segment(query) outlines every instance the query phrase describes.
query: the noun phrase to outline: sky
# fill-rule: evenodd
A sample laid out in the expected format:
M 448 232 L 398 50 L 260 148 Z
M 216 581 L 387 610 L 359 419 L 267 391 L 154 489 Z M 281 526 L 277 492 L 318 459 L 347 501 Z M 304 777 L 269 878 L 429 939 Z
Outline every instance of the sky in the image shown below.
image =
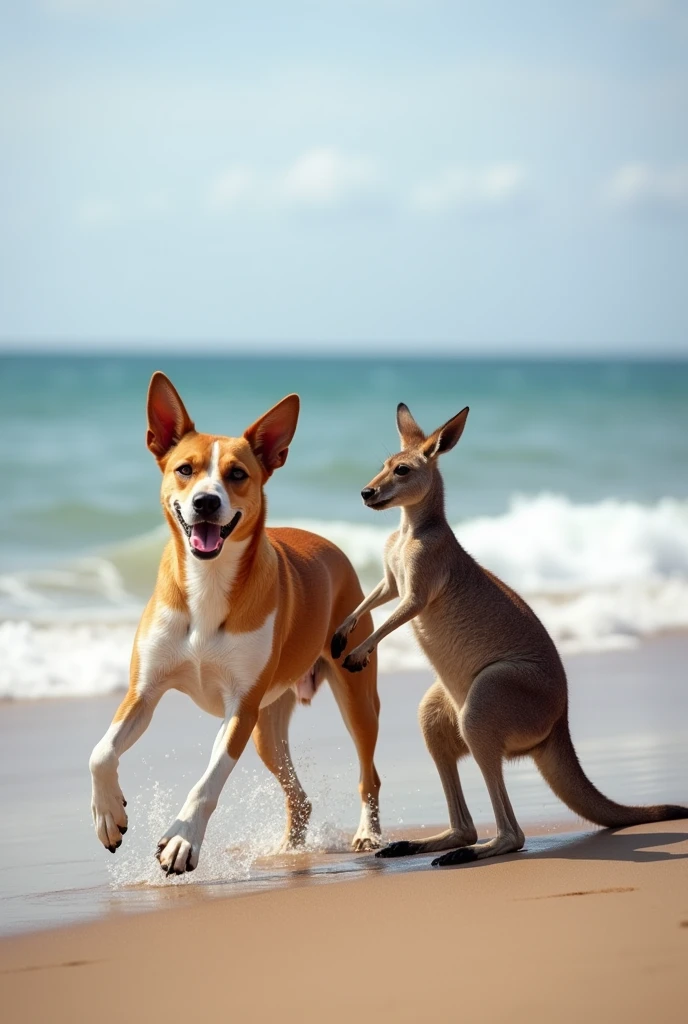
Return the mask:
M 558 355 L 595 353 L 688 355 L 688 2 L 684 0 L 478 0 L 21 0 L 0 0 L 0 348 L 28 348 L 214 350 Z

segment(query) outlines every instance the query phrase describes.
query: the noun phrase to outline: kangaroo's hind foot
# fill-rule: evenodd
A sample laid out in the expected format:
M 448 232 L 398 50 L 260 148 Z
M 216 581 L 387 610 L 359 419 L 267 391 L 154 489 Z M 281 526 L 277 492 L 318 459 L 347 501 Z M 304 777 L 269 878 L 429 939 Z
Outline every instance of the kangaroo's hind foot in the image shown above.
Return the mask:
M 433 853 L 445 850 L 454 850 L 458 847 L 468 847 L 476 843 L 477 833 L 474 828 L 464 830 L 450 828 L 440 833 L 422 840 L 401 840 L 392 843 L 377 852 L 375 857 L 384 858 L 394 858 L 412 855 Z

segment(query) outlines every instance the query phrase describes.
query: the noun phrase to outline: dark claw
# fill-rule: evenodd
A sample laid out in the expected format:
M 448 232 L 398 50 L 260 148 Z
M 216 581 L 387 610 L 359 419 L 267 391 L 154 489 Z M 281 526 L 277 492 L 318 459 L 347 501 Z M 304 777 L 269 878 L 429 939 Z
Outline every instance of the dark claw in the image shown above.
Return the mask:
M 195 870 L 195 865 L 193 865 L 189 862 L 188 861 L 186 868 L 187 872 L 191 872 Z
M 402 840 L 390 844 L 386 847 L 375 853 L 376 858 L 389 858 L 407 856 L 415 854 L 420 851 L 422 844 L 416 841 L 410 841 Z
M 116 846 L 109 845 L 106 847 L 108 850 L 108 851 L 114 854 L 116 851 Z
M 115 849 L 119 848 L 122 844 L 122 840 L 121 839 L 117 841 L 115 845 Z
M 120 833 L 123 835 L 127 832 L 128 828 L 128 826 L 119 826 Z
M 359 663 L 353 661 L 351 654 L 343 661 L 343 667 L 350 672 L 359 672 L 363 670 L 363 665 Z
M 347 638 L 339 632 L 335 632 L 332 637 L 331 642 L 331 651 L 332 657 L 337 661 L 347 646 Z
M 432 866 L 447 866 L 467 863 L 477 859 L 477 853 L 472 847 L 466 847 L 451 851 L 437 858 L 432 861 Z
M 125 798 L 124 797 L 122 798 L 123 802 L 123 806 L 125 807 L 127 806 L 127 802 Z

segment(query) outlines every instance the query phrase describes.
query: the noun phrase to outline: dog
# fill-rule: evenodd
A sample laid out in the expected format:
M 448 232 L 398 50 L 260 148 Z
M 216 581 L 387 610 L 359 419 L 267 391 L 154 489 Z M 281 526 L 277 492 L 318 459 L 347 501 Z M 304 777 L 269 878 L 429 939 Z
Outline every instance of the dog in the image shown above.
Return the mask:
M 510 588 L 472 558 L 459 544 L 445 516 L 443 483 L 437 459 L 456 445 L 466 425 L 467 407 L 427 437 L 403 402 L 397 408 L 397 424 L 403 451 L 388 458 L 379 474 L 360 492 L 366 506 L 374 510 L 401 507 L 401 528 L 389 538 L 385 551 L 385 576 L 371 594 L 346 618 L 332 638 L 332 656 L 339 659 L 365 614 L 395 597 L 401 600 L 389 619 L 350 652 L 342 666 L 352 672 L 366 672 L 380 640 L 409 620 L 416 637 L 438 676 L 420 704 L 419 717 L 425 741 L 439 773 L 448 804 L 450 829 L 421 841 L 398 841 L 377 852 L 379 858 L 449 850 L 432 865 L 451 865 L 521 850 L 526 841 L 508 798 L 503 776 L 503 760 L 530 755 L 552 790 L 575 813 L 602 826 L 614 828 L 688 817 L 688 809 L 676 805 L 622 806 L 606 798 L 587 778 L 578 760 L 569 732 L 566 674 L 553 641 L 530 607 Z M 470 752 L 485 778 L 496 820 L 498 834 L 487 842 L 477 845 L 477 833 L 462 792 L 456 763 Z
M 286 798 L 287 825 L 282 850 L 300 846 L 304 841 L 312 807 L 295 773 L 289 750 L 288 725 L 296 702 L 309 703 L 323 680 L 328 680 L 356 747 L 360 766 L 361 820 L 352 845 L 356 851 L 380 847 L 379 798 L 380 781 L 374 762 L 379 713 L 376 660 L 371 657 L 358 684 L 330 655 L 329 641 L 337 621 L 364 597 L 356 573 L 343 551 L 319 535 L 291 528 L 267 528 L 264 486 L 274 471 L 285 464 L 301 407 L 297 394 L 287 396 L 247 428 L 242 437 L 215 436 L 197 432 L 175 388 L 165 375 L 156 371 L 149 385 L 147 445 L 162 471 L 161 503 L 171 534 L 161 559 L 155 590 L 143 614 L 133 645 L 129 689 L 106 733 L 91 754 L 92 812 L 97 837 L 114 854 L 127 830 L 126 804 L 118 782 L 118 759 L 143 734 L 162 695 L 172 688 L 188 694 L 200 708 L 222 719 L 207 770 L 189 794 L 175 821 L 161 838 L 155 855 L 168 876 L 196 869 L 207 824 L 227 780 L 252 734 L 260 758 L 281 784 Z M 363 614 L 358 629 L 359 640 L 372 631 L 372 617 Z

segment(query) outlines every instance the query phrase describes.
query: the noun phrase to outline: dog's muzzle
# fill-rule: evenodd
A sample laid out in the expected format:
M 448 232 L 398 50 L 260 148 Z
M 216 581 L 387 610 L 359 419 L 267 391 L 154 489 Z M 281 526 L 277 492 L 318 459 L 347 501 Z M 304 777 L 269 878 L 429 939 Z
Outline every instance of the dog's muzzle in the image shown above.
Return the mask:
M 175 500 L 174 509 L 178 520 L 188 538 L 190 550 L 195 557 L 206 560 L 217 557 L 222 549 L 224 542 L 230 535 L 237 525 L 241 517 L 241 511 L 237 511 L 230 522 L 223 526 L 209 521 L 202 521 L 192 524 L 187 523 L 182 515 L 180 503 Z

